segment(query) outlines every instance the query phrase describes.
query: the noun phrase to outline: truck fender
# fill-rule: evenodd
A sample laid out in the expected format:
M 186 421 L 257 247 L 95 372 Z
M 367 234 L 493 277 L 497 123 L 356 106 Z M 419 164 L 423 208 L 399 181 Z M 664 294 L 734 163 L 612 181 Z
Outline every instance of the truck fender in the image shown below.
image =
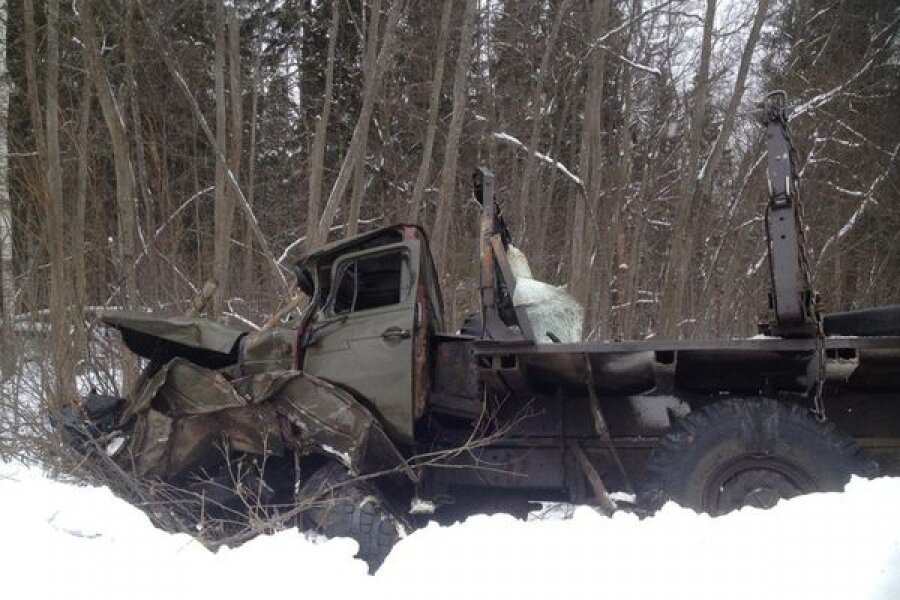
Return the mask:
M 406 476 L 415 483 L 418 478 L 386 434 L 376 416 L 348 392 L 326 381 L 300 371 L 290 370 L 268 372 L 232 381 L 237 392 L 252 402 L 270 402 L 279 416 L 291 426 L 284 436 L 287 444 L 304 453 L 321 453 L 337 459 L 353 474 L 384 474 L 390 478 Z

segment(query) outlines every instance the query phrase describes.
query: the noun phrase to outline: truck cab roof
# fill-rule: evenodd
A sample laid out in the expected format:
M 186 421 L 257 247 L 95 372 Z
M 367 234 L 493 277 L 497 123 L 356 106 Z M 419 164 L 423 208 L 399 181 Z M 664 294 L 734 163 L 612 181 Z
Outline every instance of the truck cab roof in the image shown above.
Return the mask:
M 328 243 L 303 257 L 296 263 L 296 269 L 298 285 L 302 291 L 311 297 L 314 295 L 317 279 L 328 277 L 332 264 L 341 256 L 369 249 L 373 249 L 408 240 L 419 240 L 422 245 L 421 257 L 415 259 L 421 260 L 425 271 L 424 279 L 437 315 L 443 316 L 442 298 L 436 270 L 430 250 L 428 235 L 420 225 L 399 223 L 354 236 Z

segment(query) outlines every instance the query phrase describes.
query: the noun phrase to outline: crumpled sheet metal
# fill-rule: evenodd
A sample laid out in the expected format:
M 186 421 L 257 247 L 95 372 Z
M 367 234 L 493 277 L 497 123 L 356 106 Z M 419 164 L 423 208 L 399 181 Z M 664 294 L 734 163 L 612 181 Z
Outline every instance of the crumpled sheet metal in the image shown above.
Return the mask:
M 382 428 L 375 416 L 347 392 L 325 381 L 296 371 L 288 371 L 283 374 L 283 384 L 272 397 L 276 410 L 296 427 L 302 440 L 311 443 L 340 458 L 351 471 L 361 474 L 399 470 L 415 480 L 415 476 Z
M 244 406 L 248 404 L 234 389 L 224 376 L 216 371 L 204 368 L 182 358 L 177 357 L 169 361 L 154 374 L 142 388 L 128 408 L 126 418 L 145 410 L 156 400 L 157 406 L 164 405 L 172 416 L 179 416 L 212 412 L 230 408 Z
M 172 419 L 157 411 L 149 409 L 140 415 L 135 424 L 130 440 L 127 458 L 136 475 L 140 477 L 162 477 L 166 475 L 169 443 L 172 429 Z
M 329 383 L 297 371 L 277 371 L 246 377 L 229 382 L 219 373 L 177 358 L 169 362 L 146 383 L 125 415 L 136 417 L 126 460 L 140 477 L 174 478 L 221 458 L 221 446 L 226 445 L 233 450 L 262 455 L 282 455 L 289 449 L 301 452 L 318 450 L 339 458 L 353 473 L 362 474 L 402 471 L 415 480 L 415 476 L 382 429 L 375 416 L 345 391 Z

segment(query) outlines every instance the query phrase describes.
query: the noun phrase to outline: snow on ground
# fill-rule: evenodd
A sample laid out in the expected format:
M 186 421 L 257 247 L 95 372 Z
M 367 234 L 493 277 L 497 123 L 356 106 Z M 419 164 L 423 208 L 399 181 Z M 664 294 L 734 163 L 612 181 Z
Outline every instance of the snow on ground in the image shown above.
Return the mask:
M 853 480 L 843 494 L 817 494 L 784 502 L 769 512 L 749 508 L 715 520 L 669 504 L 656 516 L 642 521 L 624 512 L 607 519 L 588 508 L 576 508 L 571 519 L 522 522 L 506 516 L 476 516 L 451 528 L 432 524 L 401 541 L 375 576 L 367 576 L 365 564 L 352 558 L 356 543 L 345 539 L 314 542 L 293 530 L 253 540 L 238 548 L 211 553 L 187 536 L 166 534 L 152 527 L 144 515 L 103 488 L 80 487 L 48 480 L 37 470 L 0 463 L 0 583 L 5 598 L 141 599 L 146 598 L 365 598 L 562 598 L 811 598 L 900 599 L 900 479 Z

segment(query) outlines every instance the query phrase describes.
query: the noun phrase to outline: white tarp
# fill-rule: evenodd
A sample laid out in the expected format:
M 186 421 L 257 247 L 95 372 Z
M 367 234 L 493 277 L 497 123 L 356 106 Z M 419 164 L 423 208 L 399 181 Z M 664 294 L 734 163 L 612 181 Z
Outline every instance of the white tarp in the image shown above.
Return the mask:
M 553 343 L 553 339 L 549 334 L 555 336 L 558 341 L 565 343 L 581 342 L 584 316 L 584 309 L 563 287 L 559 287 L 534 279 L 526 256 L 511 244 L 506 252 L 512 271 L 516 278 L 516 286 L 513 296 L 513 303 L 516 308 L 523 308 L 532 326 L 537 343 Z

